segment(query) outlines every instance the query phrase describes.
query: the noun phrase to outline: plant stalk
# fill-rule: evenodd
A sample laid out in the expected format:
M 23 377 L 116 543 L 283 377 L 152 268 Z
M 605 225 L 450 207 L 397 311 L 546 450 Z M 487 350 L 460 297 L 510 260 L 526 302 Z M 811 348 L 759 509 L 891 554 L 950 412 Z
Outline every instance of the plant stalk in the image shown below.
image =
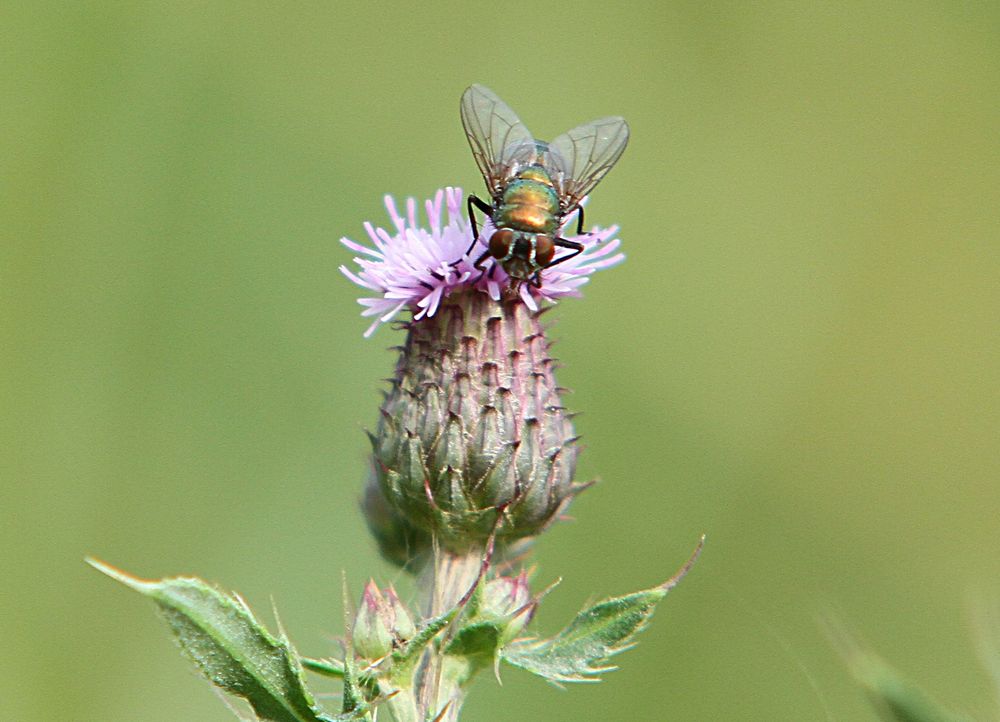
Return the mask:
M 481 548 L 458 554 L 439 549 L 420 577 L 420 587 L 426 591 L 424 606 L 427 618 L 434 618 L 454 608 L 473 589 L 481 572 L 485 551 Z M 439 643 L 430 647 L 418 676 L 417 700 L 422 718 L 428 722 L 456 722 L 464 699 L 463 679 L 457 670 L 451 669 L 443 653 L 449 639 L 449 630 L 446 629 Z

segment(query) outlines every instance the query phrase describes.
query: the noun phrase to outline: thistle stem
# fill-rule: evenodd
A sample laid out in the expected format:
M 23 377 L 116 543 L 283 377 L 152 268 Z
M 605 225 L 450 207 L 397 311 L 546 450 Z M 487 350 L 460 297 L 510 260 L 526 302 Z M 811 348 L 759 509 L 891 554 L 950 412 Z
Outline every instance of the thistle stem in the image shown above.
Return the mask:
M 427 618 L 434 618 L 452 609 L 459 604 L 476 583 L 481 571 L 485 553 L 484 549 L 472 549 L 465 553 L 457 554 L 438 549 L 433 560 L 422 573 L 419 586 L 426 594 L 424 602 Z M 418 679 L 417 699 L 423 720 L 438 722 L 456 722 L 464 697 L 461 675 L 450 669 L 443 651 L 448 641 L 447 629 L 438 647 L 431 648 L 422 666 Z

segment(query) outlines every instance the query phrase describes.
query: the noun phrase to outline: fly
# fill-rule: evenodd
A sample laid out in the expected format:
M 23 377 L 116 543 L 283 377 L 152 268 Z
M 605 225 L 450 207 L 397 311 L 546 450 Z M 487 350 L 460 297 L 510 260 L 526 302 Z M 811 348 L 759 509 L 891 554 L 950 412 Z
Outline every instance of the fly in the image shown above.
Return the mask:
M 486 259 L 493 258 L 515 282 L 527 281 L 536 288 L 541 287 L 541 272 L 574 257 L 584 250 L 583 244 L 560 237 L 565 218 L 578 211 L 577 235 L 582 234 L 584 218 L 581 202 L 614 165 L 623 153 L 629 138 L 629 129 L 625 119 L 616 116 L 598 119 L 568 131 L 548 143 L 535 139 L 511 108 L 489 89 L 479 84 L 469 87 L 463 94 L 460 107 L 463 126 L 477 164 L 484 178 L 492 202 L 488 203 L 474 194 L 468 196 L 467 207 L 474 240 L 465 254 L 470 254 L 480 240 L 474 209 L 478 209 L 492 220 L 496 229 L 485 243 L 486 249 L 473 264 L 476 269 L 483 270 Z M 557 256 L 557 248 L 568 251 Z

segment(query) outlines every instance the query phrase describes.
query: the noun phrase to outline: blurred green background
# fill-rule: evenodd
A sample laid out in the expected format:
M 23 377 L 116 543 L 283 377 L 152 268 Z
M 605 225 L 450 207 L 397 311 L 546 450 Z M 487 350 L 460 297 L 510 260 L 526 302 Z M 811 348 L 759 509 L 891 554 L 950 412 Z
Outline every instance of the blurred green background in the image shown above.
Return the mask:
M 566 578 L 541 611 L 539 629 L 552 632 L 587 599 L 653 585 L 673 571 L 705 531 L 709 545 L 694 572 L 666 601 L 649 632 L 604 683 L 561 692 L 514 670 L 479 681 L 463 720 L 865 720 L 874 718 L 825 637 L 822 622 L 835 617 L 935 695 L 988 719 L 996 716 L 990 681 L 976 658 L 970 599 L 997 597 L 1000 560 L 998 265 L 1000 233 L 1000 8 L 995 2 L 421 4 L 79 3 L 14 2 L 0 9 L 2 75 L 0 179 L 0 507 L 2 554 L 0 709 L 1 720 L 228 720 L 232 717 L 179 655 L 149 603 L 83 565 L 88 553 L 147 577 L 192 572 L 238 590 L 267 618 L 272 598 L 300 651 L 327 655 L 342 625 L 341 570 L 357 594 L 367 574 L 413 589 L 376 555 L 356 508 L 381 378 L 389 374 L 399 333 L 386 328 L 365 342 L 354 289 L 336 271 L 351 256 L 336 239 L 363 238 L 363 220 L 385 223 L 382 194 L 425 198 L 447 183 L 482 188 L 458 120 L 458 96 L 471 81 L 492 86 L 542 138 L 603 114 L 623 114 L 633 126 L 632 145 L 592 198 L 589 221 L 619 224 L 629 260 L 553 312 L 562 376 L 586 442 L 581 475 L 603 479 L 538 546 L 539 582 Z

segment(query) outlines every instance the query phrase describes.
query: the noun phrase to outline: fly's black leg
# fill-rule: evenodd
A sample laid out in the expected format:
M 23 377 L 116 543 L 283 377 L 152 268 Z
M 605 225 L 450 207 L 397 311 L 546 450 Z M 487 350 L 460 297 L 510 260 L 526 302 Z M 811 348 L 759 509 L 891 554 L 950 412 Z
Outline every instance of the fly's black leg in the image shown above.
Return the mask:
M 467 210 L 470 222 L 473 232 L 473 244 L 469 249 L 470 252 L 479 236 L 479 230 L 473 209 L 475 207 L 492 219 L 493 208 L 474 194 L 469 194 L 467 201 Z
M 568 219 L 573 213 L 577 213 L 577 231 L 576 235 L 583 235 L 584 215 L 584 208 L 578 205 L 570 208 L 566 213 L 562 214 L 562 219 Z M 568 227 L 571 223 L 563 221 L 566 225 Z
M 491 206 L 473 194 L 469 194 L 467 201 L 467 210 L 473 234 L 472 242 L 463 256 L 468 255 L 474 249 L 479 237 L 479 231 L 474 212 L 474 207 L 477 208 L 487 216 L 492 219 L 493 210 Z M 458 259 L 450 264 L 455 267 L 462 259 Z
M 577 235 L 583 235 L 584 215 L 584 210 L 582 206 L 578 206 L 578 212 Z
M 574 257 L 582 253 L 584 249 L 584 245 L 577 242 L 561 238 L 552 239 L 555 246 L 571 249 L 572 252 L 566 254 L 548 264 L 545 268 L 550 268 Z
M 542 283 L 541 280 L 541 269 L 533 274 L 528 280 L 529 284 L 533 287 L 537 289 L 541 288 Z
M 474 263 L 474 269 L 486 272 L 482 263 L 490 256 L 489 250 L 480 256 Z
M 473 283 L 477 283 L 485 276 L 492 278 L 493 271 L 496 266 L 495 262 L 487 270 L 484 266 L 484 262 L 491 256 L 488 250 L 475 261 L 474 266 L 475 269 L 480 271 L 480 273 Z

